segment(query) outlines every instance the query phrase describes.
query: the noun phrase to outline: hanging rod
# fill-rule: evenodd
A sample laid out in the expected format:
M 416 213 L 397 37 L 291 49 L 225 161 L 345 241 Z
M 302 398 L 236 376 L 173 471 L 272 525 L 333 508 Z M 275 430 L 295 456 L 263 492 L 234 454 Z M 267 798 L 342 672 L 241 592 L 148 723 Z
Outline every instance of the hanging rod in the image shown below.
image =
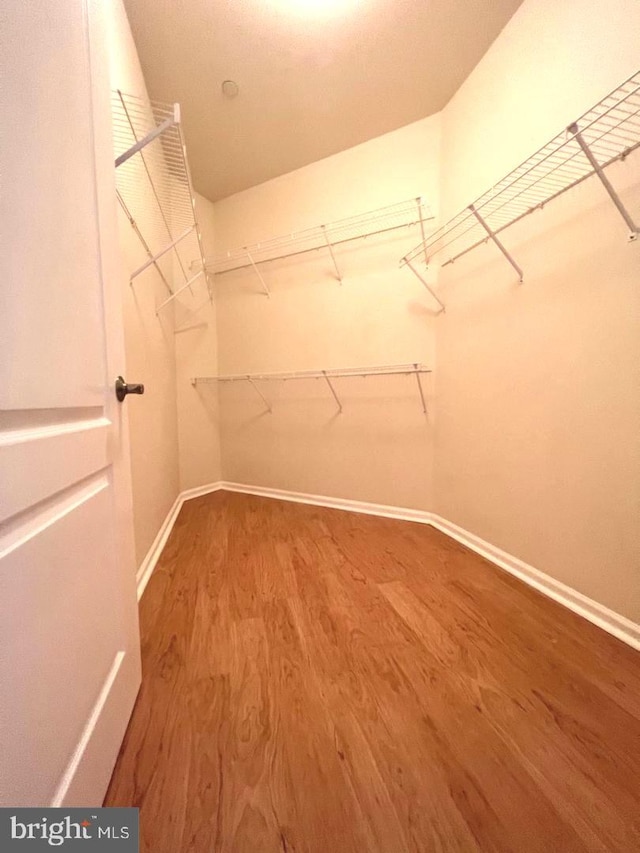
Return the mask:
M 342 282 L 342 276 L 333 251 L 334 247 L 356 240 L 382 235 L 400 229 L 420 225 L 420 233 L 424 236 L 424 223 L 434 219 L 433 214 L 422 198 L 418 197 L 347 218 L 245 246 L 215 257 L 205 259 L 206 268 L 217 275 L 248 268 L 257 264 L 278 261 L 315 251 L 328 250 L 338 280 Z
M 514 224 L 593 175 L 599 178 L 628 228 L 630 240 L 636 239 L 639 229 L 604 172 L 613 163 L 625 160 L 640 144 L 640 71 L 634 74 L 475 201 L 424 240 L 400 261 L 404 265 L 421 258 L 427 265 L 435 255 L 449 249 L 448 257 L 441 265 L 450 264 L 486 242 L 493 241 L 522 279 L 522 271 L 497 236 Z
M 148 259 L 129 276 L 131 281 L 153 265 L 172 296 L 181 292 L 196 280 L 188 273 L 189 263 L 184 262 L 178 244 L 184 253 L 198 258 L 198 265 L 203 271 L 205 261 L 200 230 L 196 216 L 195 200 L 182 128 L 179 104 L 164 104 L 115 90 L 112 94 L 112 117 L 118 201 L 145 251 Z M 158 260 L 171 251 L 177 262 L 176 272 L 184 282 L 168 282 L 173 277 L 159 267 Z M 210 283 L 205 271 L 209 298 L 212 298 Z
M 427 410 L 421 376 L 432 372 L 431 368 L 421 363 L 410 363 L 378 366 L 339 368 L 271 373 L 241 374 L 234 374 L 211 376 L 195 377 L 191 379 L 191 384 L 195 387 L 200 384 L 208 384 L 220 382 L 248 382 L 259 395 L 271 413 L 271 404 L 255 384 L 257 382 L 278 380 L 282 381 L 308 379 L 324 379 L 328 386 L 341 413 L 342 404 L 333 384 L 329 380 L 336 378 L 356 377 L 365 378 L 370 376 L 393 375 L 415 375 L 423 411 L 426 415 Z

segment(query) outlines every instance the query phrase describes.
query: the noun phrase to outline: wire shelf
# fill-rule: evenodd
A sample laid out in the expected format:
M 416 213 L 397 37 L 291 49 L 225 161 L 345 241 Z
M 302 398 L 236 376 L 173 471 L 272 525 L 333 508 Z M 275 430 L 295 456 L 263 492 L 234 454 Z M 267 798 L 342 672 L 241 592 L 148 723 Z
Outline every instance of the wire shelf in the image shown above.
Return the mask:
M 436 254 L 447 251 L 448 256 L 441 266 L 452 263 L 478 246 L 492 239 L 522 277 L 522 272 L 496 237 L 508 227 L 596 173 L 626 222 L 633 240 L 637 235 L 637 229 L 602 170 L 617 160 L 623 160 L 640 145 L 640 72 L 637 72 L 470 205 L 430 235 L 402 259 L 400 263 L 411 266 L 411 262 L 421 260 L 428 264 Z
M 426 364 L 416 363 L 404 364 L 341 368 L 330 368 L 322 370 L 291 371 L 287 372 L 243 374 L 234 374 L 199 377 L 192 378 L 191 382 L 194 387 L 201 384 L 236 382 L 244 381 L 249 383 L 271 413 L 272 405 L 255 383 L 260 382 L 277 380 L 281 381 L 311 379 L 320 379 L 325 381 L 341 413 L 343 409 L 342 404 L 334 385 L 330 380 L 341 378 L 398 375 L 415 375 L 419 395 L 423 411 L 426 415 L 427 410 L 421 376 L 433 372 Z
M 251 267 L 256 264 L 280 260 L 297 255 L 319 250 L 330 250 L 340 244 L 393 231 L 402 228 L 420 227 L 424 238 L 424 224 L 434 218 L 429 208 L 421 198 L 414 198 L 365 213 L 245 246 L 205 260 L 207 270 L 216 274 L 220 274 Z
M 180 119 L 179 105 L 151 101 L 116 90 L 112 94 L 112 117 L 116 174 L 116 190 L 119 203 L 143 246 L 147 260 L 131 273 L 131 281 L 151 267 L 155 268 L 171 295 L 159 308 L 170 302 L 179 292 L 192 284 L 196 278 L 189 271 L 193 259 L 197 257 L 202 271 L 204 264 L 201 236 L 195 214 L 195 202 Z M 168 265 L 159 263 L 169 253 L 173 254 L 178 276 L 168 275 Z
M 420 363 L 342 368 L 331 368 L 324 370 L 314 370 L 266 373 L 234 374 L 220 375 L 208 377 L 196 377 L 191 381 L 195 384 L 202 382 L 230 382 L 251 380 L 258 381 L 308 379 L 320 379 L 328 376 L 332 378 L 347 377 L 363 377 L 378 375 L 403 375 L 417 373 L 429 373 L 433 371 L 425 365 Z

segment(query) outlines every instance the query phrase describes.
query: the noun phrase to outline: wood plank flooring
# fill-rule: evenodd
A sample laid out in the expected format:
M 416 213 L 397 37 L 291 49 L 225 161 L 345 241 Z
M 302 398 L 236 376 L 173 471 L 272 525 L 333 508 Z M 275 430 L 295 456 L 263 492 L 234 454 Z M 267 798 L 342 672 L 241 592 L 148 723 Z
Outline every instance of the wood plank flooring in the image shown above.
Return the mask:
M 496 568 L 429 526 L 223 492 L 186 502 L 141 603 L 144 680 L 104 805 L 140 807 L 141 850 L 151 853 L 249 853 L 463 851 L 625 851 L 640 851 L 640 654 Z

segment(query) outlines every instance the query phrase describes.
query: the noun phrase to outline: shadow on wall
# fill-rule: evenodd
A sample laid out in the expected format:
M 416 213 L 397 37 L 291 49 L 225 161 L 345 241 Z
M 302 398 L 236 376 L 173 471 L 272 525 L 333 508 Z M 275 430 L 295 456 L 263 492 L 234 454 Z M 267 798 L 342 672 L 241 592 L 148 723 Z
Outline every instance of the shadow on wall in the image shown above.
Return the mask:
M 187 307 L 181 301 L 176 305 L 175 332 L 177 334 L 190 331 L 208 329 L 209 325 L 208 321 L 202 319 L 201 312 L 209 307 L 210 303 L 208 297 L 204 296 L 199 300 L 197 304 Z
M 393 394 L 382 392 L 366 379 L 360 393 L 372 396 L 355 396 L 353 392 L 341 394 L 342 414 L 331 397 L 321 397 L 319 388 L 312 397 L 300 389 L 293 390 L 294 382 L 282 383 L 287 387 L 270 395 L 272 413 L 267 411 L 258 397 L 251 398 L 251 387 L 224 388 L 221 394 L 221 434 L 225 464 L 225 479 L 319 494 L 422 508 L 428 508 L 431 497 L 431 467 L 434 424 L 423 411 L 417 390 L 408 387 Z M 302 381 L 294 385 L 309 385 Z
M 333 424 L 342 432 L 348 431 L 356 423 L 368 433 L 385 436 L 400 423 L 408 430 L 428 433 L 431 426 L 429 406 L 432 397 L 430 376 L 423 379 L 427 413 L 423 411 L 421 401 L 414 377 L 392 377 L 395 381 L 382 386 L 370 378 L 342 380 L 336 388 L 342 407 L 341 412 L 329 393 L 315 380 L 289 380 L 278 382 L 256 382 L 267 399 L 272 411 L 254 392 L 247 382 L 221 383 L 220 401 L 226 421 L 240 431 L 266 414 L 282 426 L 291 422 L 314 433 Z M 198 392 L 213 385 L 197 385 Z
M 219 404 L 218 391 L 216 383 L 199 383 L 194 389 L 210 422 L 217 427 L 219 420 Z

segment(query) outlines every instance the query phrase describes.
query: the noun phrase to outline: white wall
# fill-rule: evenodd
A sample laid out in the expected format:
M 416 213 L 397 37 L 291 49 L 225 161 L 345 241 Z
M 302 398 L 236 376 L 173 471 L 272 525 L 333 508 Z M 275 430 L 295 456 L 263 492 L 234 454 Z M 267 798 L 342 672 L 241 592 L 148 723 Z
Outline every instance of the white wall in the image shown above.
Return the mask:
M 145 383 L 145 396 L 129 397 L 124 404 L 129 410 L 135 541 L 137 565 L 141 563 L 178 493 L 179 484 L 175 354 L 172 310 L 164 311 L 160 320 L 156 316 L 156 306 L 166 295 L 165 287 L 156 271 L 152 268 L 130 283 L 123 280 L 123 309 L 127 374 L 127 381 Z M 147 99 L 147 91 L 122 0 L 109 0 L 111 87 Z M 147 259 L 147 255 L 124 214 L 119 209 L 119 231 L 126 273 L 130 273 Z M 139 224 L 143 231 L 152 221 L 151 210 L 141 212 Z M 165 259 L 162 265 L 170 281 L 170 261 Z M 154 200 L 150 197 L 147 205 L 154 205 Z
M 596 179 L 591 179 L 503 234 L 505 242 L 525 272 L 525 284 L 517 285 L 513 271 L 493 246 L 483 247 L 441 271 L 439 285 L 448 310 L 437 326 L 436 512 L 628 617 L 640 619 L 640 333 L 640 242 L 627 244 L 627 228 Z M 443 114 L 442 205 L 451 214 L 467 204 L 639 68 L 640 51 L 640 4 L 627 0 L 526 0 Z M 640 158 L 637 151 L 626 163 L 612 167 L 609 174 L 635 218 L 640 221 Z
M 428 296 L 406 272 L 400 273 L 381 255 L 349 259 L 354 269 L 341 288 L 334 284 L 327 259 L 267 266 L 265 275 L 273 293 L 270 301 L 259 295 L 259 281 L 249 273 L 218 277 L 219 364 L 222 372 L 269 371 L 420 358 L 435 365 L 435 392 L 426 429 L 399 390 L 348 388 L 344 415 L 336 416 L 322 386 L 268 386 L 275 399 L 271 416 L 247 386 L 221 388 L 222 468 L 227 480 L 431 509 L 626 616 L 639 618 L 638 577 L 640 546 L 640 359 L 638 265 L 640 244 L 627 245 L 625 225 L 594 179 L 507 232 L 504 238 L 525 270 L 526 284 L 515 285 L 513 272 L 493 246 L 486 246 L 438 273 L 438 285 L 448 312 L 434 321 Z M 421 192 L 448 216 L 470 202 L 637 69 L 640 52 L 640 5 L 631 1 L 526 0 L 443 113 L 215 204 L 216 247 L 222 250 L 367 209 Z M 637 154 L 610 172 L 635 217 L 639 219 Z
M 204 288 L 199 286 L 192 296 L 187 293 L 178 299 L 176 310 L 176 327 L 177 405 L 179 439 L 180 491 L 221 480 L 220 436 L 217 385 L 204 385 L 194 389 L 191 384 L 192 377 L 217 374 L 218 362 L 215 300 L 210 301 Z M 210 256 L 214 252 L 213 204 L 200 195 L 196 195 L 196 213 L 202 234 L 204 252 Z
M 344 279 L 342 286 L 336 280 L 327 250 L 261 267 L 272 297 L 263 296 L 258 278 L 251 270 L 216 276 L 220 372 L 225 373 L 287 371 L 415 362 L 434 363 L 433 302 L 410 272 L 398 269 L 398 259 L 419 240 L 419 227 L 383 239 L 360 241 L 335 249 Z M 248 384 L 220 386 L 223 475 L 228 480 L 421 508 L 431 503 L 432 419 L 423 415 L 414 376 L 337 380 L 336 388 L 343 396 L 343 414 L 339 414 L 326 384 L 315 380 L 262 384 L 261 389 L 273 399 L 271 415 Z M 215 206 L 216 249 L 222 252 L 264 239 L 329 222 L 422 195 L 436 211 L 438 205 L 440 125 L 437 117 L 426 119 L 219 202 Z
M 194 400 L 191 394 L 185 394 L 182 379 L 197 364 L 204 360 L 215 366 L 215 318 L 202 281 L 193 286 L 193 295 L 187 292 L 157 314 L 156 309 L 169 293 L 155 268 L 151 267 L 132 282 L 124 279 L 122 292 L 127 372 L 126 380 L 146 384 L 143 397 L 129 397 L 125 403 L 129 413 L 136 561 L 140 565 L 181 489 L 219 478 L 219 445 L 214 424 L 213 440 L 203 421 L 203 412 L 187 405 Z M 109 47 L 112 88 L 148 100 L 147 90 L 122 0 L 109 0 Z M 134 216 L 141 230 L 155 250 L 169 242 L 157 212 L 157 205 L 140 162 Z M 123 212 L 119 208 L 119 235 L 127 275 L 147 260 L 147 254 Z M 184 282 L 176 255 L 170 252 L 161 259 L 160 265 L 168 281 L 177 289 Z M 205 245 L 212 241 L 212 205 L 207 199 L 198 198 L 198 215 L 201 220 Z M 195 236 L 179 245 L 182 266 L 188 275 L 190 262 L 198 257 Z M 194 434 L 200 436 L 196 463 L 192 453 Z M 179 443 L 189 449 L 181 457 Z M 154 158 L 148 156 L 147 161 L 153 172 Z
M 561 0 L 525 0 L 475 69 L 442 112 L 443 135 L 442 206 L 444 215 L 451 215 L 480 195 L 637 70 L 640 62 L 640 5 L 634 0 Z
M 220 479 L 432 510 L 632 619 L 640 618 L 638 581 L 640 546 L 640 428 L 639 243 L 627 245 L 625 226 L 596 180 L 592 179 L 505 233 L 504 239 L 526 272 L 522 287 L 494 246 L 483 247 L 433 276 L 447 305 L 446 314 L 436 318 L 427 292 L 397 261 L 418 238 L 415 234 L 338 250 L 345 281 L 336 283 L 327 253 L 264 266 L 272 298 L 260 295 L 260 283 L 251 271 L 216 277 L 216 305 L 182 302 L 176 308 L 178 424 L 166 406 L 167 474 L 160 482 L 145 481 L 145 452 L 138 457 L 138 496 L 150 502 L 138 511 L 141 542 L 148 541 L 178 485 L 175 429 L 179 434 L 180 488 L 188 488 Z M 421 121 L 217 203 L 198 199 L 207 254 L 218 252 L 354 214 L 420 194 L 448 216 L 470 202 L 638 68 L 640 52 L 640 4 L 627 0 L 526 1 L 442 114 Z M 345 411 L 338 415 L 328 390 L 318 381 L 263 386 L 273 402 L 271 415 L 248 385 L 190 386 L 193 375 L 338 367 L 416 360 L 434 365 L 435 374 L 428 386 L 429 416 L 423 417 L 411 379 L 348 380 L 340 384 Z M 638 153 L 610 171 L 636 220 L 640 219 Z M 145 382 L 144 340 L 148 332 L 161 349 L 164 342 L 129 305 L 138 327 L 133 329 L 132 364 Z M 137 425 L 139 446 L 155 440 L 142 421 Z M 162 366 L 168 385 L 174 383 L 170 355 Z

